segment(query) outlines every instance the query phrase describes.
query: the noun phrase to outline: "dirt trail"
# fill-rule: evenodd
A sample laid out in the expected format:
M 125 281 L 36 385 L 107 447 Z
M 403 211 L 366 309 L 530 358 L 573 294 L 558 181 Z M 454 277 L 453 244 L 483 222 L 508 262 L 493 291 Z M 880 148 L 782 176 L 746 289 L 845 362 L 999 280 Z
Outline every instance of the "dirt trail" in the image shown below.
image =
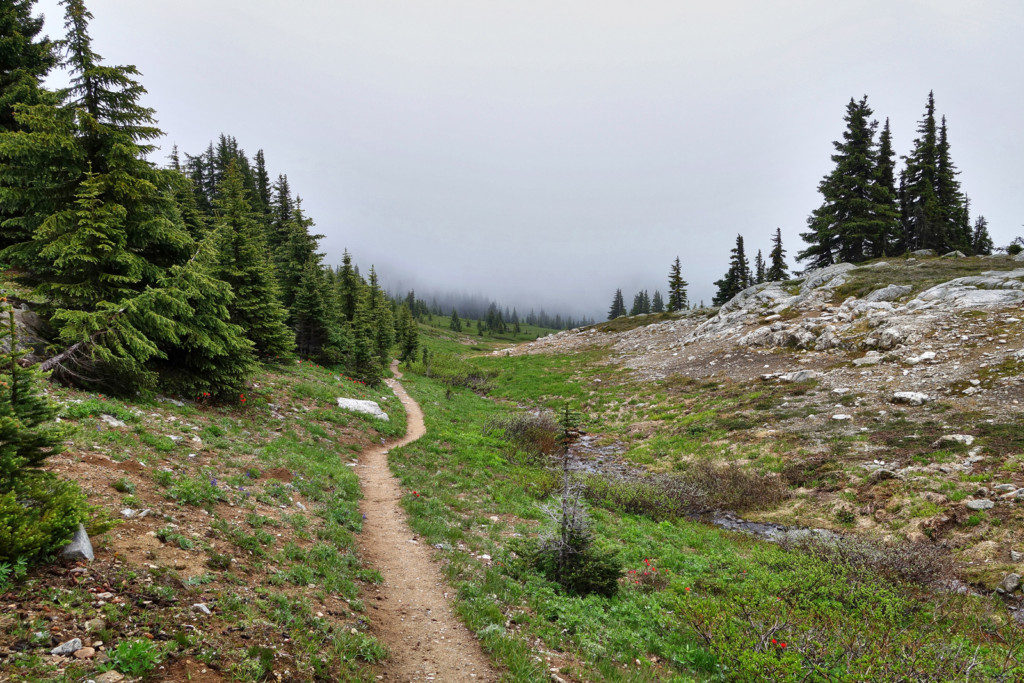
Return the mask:
M 360 552 L 368 565 L 381 571 L 384 580 L 366 602 L 370 610 L 373 633 L 387 644 L 391 656 L 380 669 L 383 680 L 396 681 L 438 680 L 443 681 L 490 681 L 498 678 L 475 637 L 453 613 L 448 600 L 453 591 L 445 582 L 437 565 L 433 562 L 431 549 L 411 531 L 400 503 L 402 493 L 398 480 L 389 472 L 388 451 L 418 440 L 425 432 L 422 411 L 397 380 L 401 378 L 396 362 L 392 367 L 396 380 L 385 380 L 404 404 L 407 415 L 407 432 L 403 438 L 362 452 L 357 469 L 363 493 L 360 509 L 364 516 L 363 530 L 359 537 Z

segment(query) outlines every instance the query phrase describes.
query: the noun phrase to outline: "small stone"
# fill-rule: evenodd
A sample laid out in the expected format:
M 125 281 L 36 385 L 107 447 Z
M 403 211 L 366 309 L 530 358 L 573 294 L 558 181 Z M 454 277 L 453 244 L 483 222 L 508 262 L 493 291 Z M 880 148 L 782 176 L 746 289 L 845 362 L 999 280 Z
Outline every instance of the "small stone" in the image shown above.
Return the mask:
M 869 482 L 876 483 L 893 479 L 898 479 L 901 477 L 895 472 L 885 468 L 880 468 L 870 475 Z
M 85 622 L 84 627 L 87 632 L 96 632 L 102 630 L 106 627 L 106 623 L 104 619 L 96 617 Z
M 784 382 L 795 383 L 807 381 L 820 377 L 822 373 L 812 370 L 807 370 L 806 369 L 792 372 L 781 375 L 779 379 Z
M 840 421 L 847 421 L 852 419 L 852 415 L 846 414 L 834 414 L 832 417 L 833 420 Z
M 1021 562 L 1024 558 L 1024 553 L 1012 550 L 1011 549 L 1010 554 L 1011 561 L 1016 562 Z
M 92 561 L 94 558 L 94 551 L 87 533 L 83 525 L 79 524 L 72 541 L 63 548 L 60 553 L 60 559 L 67 562 L 84 561 Z
M 121 509 L 120 513 L 124 518 L 129 519 L 134 517 L 138 514 L 134 509 L 126 507 L 126 508 Z
M 1013 593 L 1021 585 L 1021 575 L 1016 573 L 1008 573 L 997 587 L 997 591 L 1004 593 Z
M 124 676 L 120 673 L 114 670 L 110 670 L 97 676 L 93 679 L 98 683 L 118 683 L 124 680 Z
M 82 648 L 82 641 L 78 638 L 73 638 L 73 639 L 66 641 L 55 647 L 50 652 L 51 655 L 64 656 L 70 655 Z
M 994 502 L 988 499 L 980 498 L 982 499 L 977 499 L 971 500 L 966 503 L 966 507 L 971 510 L 980 511 L 991 509 L 995 506 Z
M 103 592 L 96 594 L 95 598 L 102 600 L 108 600 L 113 598 L 114 594 L 110 592 Z
M 192 605 L 192 608 L 196 611 L 208 616 L 213 613 L 205 603 L 197 603 Z
M 74 652 L 73 656 L 78 659 L 90 659 L 95 656 L 96 650 L 92 647 L 82 647 Z
M 1017 486 L 1011 483 L 997 484 L 993 488 L 994 491 L 1001 493 L 1013 492 L 1017 490 Z

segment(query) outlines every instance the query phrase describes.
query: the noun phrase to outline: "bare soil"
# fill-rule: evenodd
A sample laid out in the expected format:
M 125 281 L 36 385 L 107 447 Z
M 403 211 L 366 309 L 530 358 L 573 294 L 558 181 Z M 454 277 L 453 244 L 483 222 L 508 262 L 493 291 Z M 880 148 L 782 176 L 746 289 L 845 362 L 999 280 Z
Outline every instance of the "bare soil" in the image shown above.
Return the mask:
M 411 532 L 401 504 L 402 489 L 388 468 L 388 455 L 391 450 L 413 442 L 426 434 L 422 411 L 397 380 L 401 378 L 396 363 L 392 366 L 396 379 L 386 381 L 404 405 L 407 415 L 407 433 L 402 439 L 362 451 L 357 469 L 363 493 L 361 508 L 365 522 L 359 539 L 360 555 L 364 562 L 382 572 L 383 582 L 374 587 L 375 595 L 367 595 L 373 633 L 387 644 L 390 657 L 379 670 L 383 680 L 396 681 L 440 680 L 444 681 L 497 680 L 497 676 L 475 637 L 453 613 L 449 600 L 451 592 L 432 557 L 431 549 Z

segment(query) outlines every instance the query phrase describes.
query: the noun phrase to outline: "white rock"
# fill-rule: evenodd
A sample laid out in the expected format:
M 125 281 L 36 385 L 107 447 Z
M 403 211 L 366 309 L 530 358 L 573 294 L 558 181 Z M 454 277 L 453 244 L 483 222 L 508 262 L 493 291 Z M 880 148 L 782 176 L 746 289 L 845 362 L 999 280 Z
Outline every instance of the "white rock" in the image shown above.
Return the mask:
M 994 502 L 988 499 L 980 498 L 982 499 L 974 499 L 966 502 L 966 508 L 977 511 L 987 510 L 992 508 L 996 505 Z
M 370 400 L 362 400 L 342 397 L 338 397 L 337 400 L 338 407 L 347 410 L 372 416 L 386 421 L 390 421 L 388 415 L 382 410 L 377 402 Z
M 961 444 L 967 446 L 973 445 L 975 437 L 971 435 L 961 434 L 951 434 L 949 435 L 945 435 L 939 438 L 936 443 L 936 446 L 940 446 L 944 444 Z
M 192 605 L 193 610 L 194 610 L 208 616 L 213 613 L 205 603 L 196 603 Z
M 894 403 L 900 403 L 912 405 L 921 405 L 930 400 L 929 396 L 921 392 L 903 391 L 893 393 L 892 399 Z
M 834 414 L 832 417 L 833 420 L 842 421 L 847 421 L 852 419 L 852 416 L 848 414 Z
M 821 377 L 821 373 L 813 370 L 799 370 L 784 374 L 778 377 L 781 381 L 793 383 L 807 381 Z
M 127 426 L 125 422 L 114 417 L 114 416 L 107 414 L 101 414 L 100 419 L 112 427 L 118 428 Z
M 873 291 L 864 297 L 863 301 L 874 302 L 886 302 L 893 301 L 910 292 L 913 288 L 908 285 L 900 285 L 892 284 Z
M 936 353 L 932 351 L 926 351 L 917 356 L 913 356 L 906 359 L 906 362 L 911 365 L 915 365 L 921 363 L 921 362 L 935 359 Z
M 865 356 L 855 359 L 852 361 L 854 365 L 859 367 L 864 366 L 875 365 L 882 361 L 882 354 L 876 351 L 869 351 Z

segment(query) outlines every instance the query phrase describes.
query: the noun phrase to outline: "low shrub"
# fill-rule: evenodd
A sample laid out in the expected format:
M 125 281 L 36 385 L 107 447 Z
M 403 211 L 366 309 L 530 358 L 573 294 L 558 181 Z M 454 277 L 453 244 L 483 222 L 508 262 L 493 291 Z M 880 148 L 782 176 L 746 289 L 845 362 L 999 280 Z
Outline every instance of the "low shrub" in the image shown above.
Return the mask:
M 143 676 L 154 670 L 161 658 L 160 648 L 153 642 L 141 639 L 131 639 L 122 641 L 110 651 L 110 662 L 117 671 L 128 676 Z
M 414 372 L 440 381 L 448 387 L 457 388 L 467 388 L 479 394 L 485 394 L 490 390 L 493 380 L 497 375 L 497 370 L 484 370 L 458 356 L 446 353 L 437 353 L 428 356 L 425 360 L 409 364 Z
M 84 495 L 76 484 L 59 479 L 53 473 L 29 470 L 8 484 L 0 493 L 0 561 L 16 560 L 20 558 L 37 559 L 57 550 L 64 544 L 71 540 L 78 525 L 87 520 L 88 510 Z
M 850 568 L 854 574 L 867 578 L 880 577 L 893 581 L 909 582 L 932 586 L 940 585 L 956 578 L 957 574 L 954 561 L 946 550 L 932 543 L 904 541 L 885 543 L 852 535 L 836 539 L 808 538 L 787 541 L 782 544 L 785 548 L 799 550 L 820 558 L 833 565 L 840 565 Z
M 731 464 L 718 465 L 705 461 L 693 463 L 681 473 L 608 477 L 600 475 L 581 475 L 580 479 L 585 497 L 593 503 L 624 512 L 645 515 L 655 519 L 672 519 L 698 512 L 713 510 L 745 510 L 766 508 L 779 503 L 790 495 L 781 478 L 773 474 L 765 475 Z
M 525 412 L 494 419 L 487 424 L 484 431 L 488 435 L 500 435 L 513 445 L 518 452 L 526 456 L 526 464 L 541 464 L 547 456 L 555 452 L 559 444 L 559 425 L 550 413 Z

